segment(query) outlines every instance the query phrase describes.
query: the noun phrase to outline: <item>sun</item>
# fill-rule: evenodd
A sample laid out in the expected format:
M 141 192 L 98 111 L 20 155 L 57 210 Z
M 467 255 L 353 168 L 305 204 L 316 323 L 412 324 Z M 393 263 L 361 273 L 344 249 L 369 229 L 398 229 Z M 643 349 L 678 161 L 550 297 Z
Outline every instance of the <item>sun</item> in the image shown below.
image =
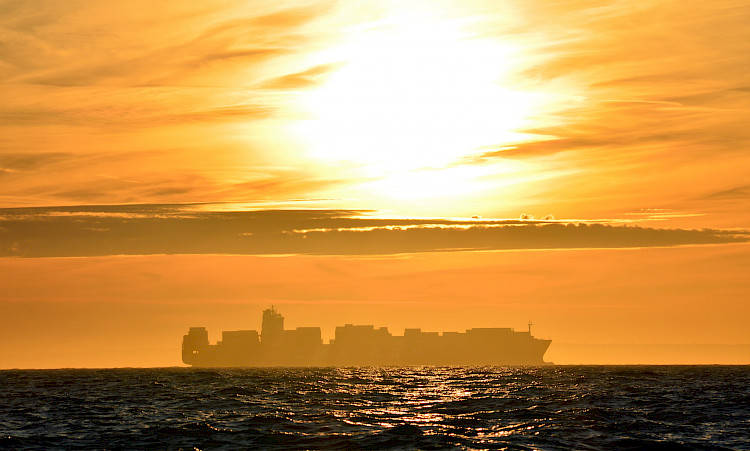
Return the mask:
M 525 141 L 530 137 L 522 132 L 539 102 L 537 94 L 515 89 L 508 81 L 519 57 L 520 47 L 496 38 L 476 35 L 469 21 L 453 20 L 415 11 L 391 11 L 387 18 L 357 30 L 345 43 L 331 47 L 319 55 L 316 64 L 329 64 L 338 68 L 322 86 L 301 95 L 305 119 L 295 122 L 293 131 L 302 142 L 308 155 L 318 162 L 345 163 L 347 168 L 354 168 L 368 190 L 378 190 L 373 196 L 417 199 L 448 196 L 461 193 L 467 195 L 487 187 L 487 183 L 477 183 L 477 177 L 488 177 L 487 168 L 459 167 L 476 155 L 509 143 Z M 499 171 L 506 177 L 513 177 L 505 167 Z
M 300 133 L 310 144 L 313 155 L 318 158 L 348 161 L 363 165 L 373 173 L 441 166 L 476 152 L 478 147 L 517 140 L 521 136 L 514 131 L 521 127 L 533 103 L 532 95 L 502 87 L 502 78 L 512 65 L 513 47 L 472 38 L 451 23 L 439 22 L 419 23 L 411 20 L 363 34 L 357 41 L 330 52 L 345 61 L 341 69 L 330 77 L 326 84 L 308 95 L 305 102 L 312 118 L 299 124 Z

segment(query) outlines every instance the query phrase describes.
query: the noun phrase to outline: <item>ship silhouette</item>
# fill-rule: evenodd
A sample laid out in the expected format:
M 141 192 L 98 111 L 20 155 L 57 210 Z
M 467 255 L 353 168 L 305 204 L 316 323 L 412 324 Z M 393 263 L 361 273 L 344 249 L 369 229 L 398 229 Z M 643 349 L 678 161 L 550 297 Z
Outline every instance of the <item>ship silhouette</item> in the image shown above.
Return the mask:
M 544 365 L 543 357 L 552 340 L 534 338 L 531 334 L 531 322 L 528 331 L 517 332 L 510 328 L 473 328 L 463 332 L 424 332 L 419 329 L 405 329 L 403 336 L 394 336 L 384 327 L 346 324 L 335 329 L 335 338 L 324 345 L 319 327 L 301 327 L 291 330 L 284 330 L 284 317 L 272 307 L 263 311 L 262 329 L 260 334 L 255 330 L 223 331 L 221 340 L 213 345 L 209 343 L 207 330 L 203 327 L 191 327 L 182 344 L 182 361 L 194 367 L 252 367 L 275 366 L 386 366 L 409 365 Z

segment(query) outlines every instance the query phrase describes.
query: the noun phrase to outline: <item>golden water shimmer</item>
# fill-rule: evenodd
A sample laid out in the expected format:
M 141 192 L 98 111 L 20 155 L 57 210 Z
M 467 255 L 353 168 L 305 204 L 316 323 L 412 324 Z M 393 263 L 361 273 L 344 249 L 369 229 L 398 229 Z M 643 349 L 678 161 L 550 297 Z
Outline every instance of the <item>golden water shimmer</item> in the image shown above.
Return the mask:
M 242 329 L 254 312 L 273 304 L 320 327 L 326 339 L 341 322 L 389 324 L 399 332 L 416 324 L 437 331 L 501 325 L 521 329 L 531 318 L 542 336 L 554 338 L 548 358 L 566 363 L 750 363 L 749 246 L 750 206 L 750 6 L 733 0 L 616 2 L 511 0 L 413 1 L 368 0 L 355 2 L 238 0 L 131 2 L 23 0 L 0 4 L 0 312 L 11 326 L 0 328 L 0 368 L 177 365 L 173 339 L 195 323 L 213 330 Z M 604 360 L 603 345 L 620 349 L 618 360 Z

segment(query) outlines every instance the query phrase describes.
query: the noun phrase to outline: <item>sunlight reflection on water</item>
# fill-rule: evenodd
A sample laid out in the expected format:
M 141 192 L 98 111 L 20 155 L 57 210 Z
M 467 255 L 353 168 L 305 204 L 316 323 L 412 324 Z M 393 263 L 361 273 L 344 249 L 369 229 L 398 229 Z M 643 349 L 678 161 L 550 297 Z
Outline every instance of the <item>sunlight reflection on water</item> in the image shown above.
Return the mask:
M 14 449 L 67 448 L 169 448 L 230 449 L 238 447 L 265 448 L 470 448 L 607 449 L 629 447 L 670 446 L 744 448 L 750 443 L 750 430 L 736 427 L 750 417 L 750 372 L 747 367 L 664 367 L 424 368 L 341 368 L 241 369 L 8 370 L 0 372 L 0 423 L 6 435 L 0 438 L 0 446 Z

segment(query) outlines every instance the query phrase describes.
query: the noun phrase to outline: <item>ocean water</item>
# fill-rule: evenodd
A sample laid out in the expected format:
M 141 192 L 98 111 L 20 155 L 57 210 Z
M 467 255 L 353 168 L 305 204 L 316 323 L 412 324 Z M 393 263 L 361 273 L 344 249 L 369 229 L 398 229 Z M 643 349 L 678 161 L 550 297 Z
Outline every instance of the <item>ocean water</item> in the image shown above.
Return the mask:
M 510 449 L 590 450 L 631 449 L 750 449 L 750 366 L 561 366 L 553 367 L 460 367 L 237 369 L 196 369 L 0 370 L 0 449 Z

